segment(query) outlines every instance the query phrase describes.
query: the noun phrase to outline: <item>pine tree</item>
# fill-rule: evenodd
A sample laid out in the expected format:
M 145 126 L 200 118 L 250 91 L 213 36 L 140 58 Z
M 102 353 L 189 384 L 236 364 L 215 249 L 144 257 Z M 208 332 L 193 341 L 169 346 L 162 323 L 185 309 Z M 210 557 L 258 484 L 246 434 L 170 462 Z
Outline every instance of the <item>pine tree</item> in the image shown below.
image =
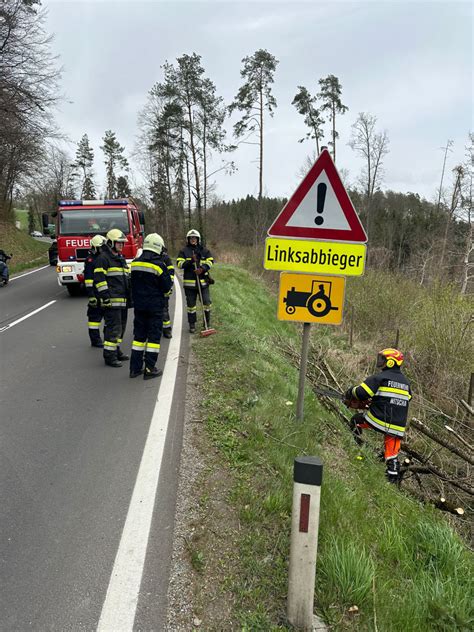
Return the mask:
M 329 112 L 330 120 L 332 124 L 332 140 L 330 143 L 332 147 L 333 159 L 335 163 L 336 160 L 336 139 L 339 136 L 336 130 L 336 114 L 344 114 L 348 109 L 348 107 L 342 104 L 341 97 L 342 87 L 337 77 L 333 75 L 328 75 L 327 77 L 319 80 L 321 91 L 317 96 L 323 101 L 321 109 Z
M 107 130 L 103 138 L 103 144 L 101 148 L 105 156 L 107 186 L 106 197 L 109 199 L 114 199 L 117 195 L 117 178 L 116 171 L 117 167 L 127 170 L 128 168 L 128 160 L 123 156 L 124 148 L 118 141 L 114 132 Z
M 310 94 L 307 88 L 299 86 L 298 91 L 293 100 L 292 103 L 300 114 L 304 116 L 304 121 L 306 125 L 310 130 L 306 135 L 306 137 L 299 140 L 299 142 L 303 142 L 306 139 L 312 139 L 316 140 L 316 152 L 318 156 L 320 152 L 319 140 L 323 139 L 323 131 L 321 126 L 325 121 L 321 116 L 321 112 L 315 105 L 317 101 L 317 97 Z
M 79 143 L 76 152 L 76 156 L 75 167 L 80 170 L 82 176 L 81 191 L 81 199 L 94 199 L 96 194 L 94 184 L 92 167 L 94 156 L 93 151 L 89 144 L 89 140 L 87 134 L 84 134 Z
M 233 102 L 228 109 L 231 113 L 235 110 L 243 111 L 244 115 L 234 126 L 235 137 L 240 138 L 249 133 L 243 142 L 247 142 L 247 138 L 258 130 L 259 136 L 259 191 L 258 198 L 260 202 L 263 194 L 264 114 L 266 109 L 271 117 L 277 105 L 276 100 L 271 92 L 271 85 L 274 81 L 274 73 L 279 61 L 265 49 L 259 49 L 251 56 L 246 57 L 242 60 L 243 68 L 240 73 L 245 82 L 240 88 Z

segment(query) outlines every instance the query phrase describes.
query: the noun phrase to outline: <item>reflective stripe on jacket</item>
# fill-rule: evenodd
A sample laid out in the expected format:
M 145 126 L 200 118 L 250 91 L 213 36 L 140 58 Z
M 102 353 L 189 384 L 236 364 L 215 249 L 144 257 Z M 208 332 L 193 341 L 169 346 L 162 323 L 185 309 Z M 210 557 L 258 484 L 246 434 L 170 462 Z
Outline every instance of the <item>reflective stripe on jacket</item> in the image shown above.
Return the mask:
M 398 367 L 383 369 L 380 373 L 370 376 L 357 386 L 352 388 L 352 395 L 359 400 L 371 399 L 370 407 L 364 414 L 365 420 L 376 430 L 392 435 L 402 437 L 405 431 L 408 414 L 408 405 L 412 396 L 410 382 Z
M 123 308 L 127 306 L 127 301 L 130 297 L 130 275 L 128 266 L 125 259 L 122 255 L 111 250 L 108 246 L 104 246 L 101 253 L 98 256 L 95 262 L 93 281 L 93 289 L 95 294 L 102 299 L 110 299 L 112 307 Z
M 214 264 L 214 259 L 210 251 L 205 247 L 198 244 L 194 247 L 187 244 L 179 253 L 177 259 L 177 264 L 178 268 L 183 269 L 183 283 L 184 287 L 197 287 L 196 284 L 197 275 L 195 273 L 195 267 L 202 267 L 208 273 Z M 203 287 L 207 287 L 208 283 L 205 273 L 199 277 L 202 288 Z M 196 265 L 192 260 L 193 254 L 196 254 Z
M 131 282 L 133 302 L 135 310 L 145 310 L 155 312 L 162 312 L 164 305 L 164 294 L 169 292 L 172 286 L 172 281 L 167 267 L 161 256 L 151 251 L 144 250 L 140 256 L 131 262 Z

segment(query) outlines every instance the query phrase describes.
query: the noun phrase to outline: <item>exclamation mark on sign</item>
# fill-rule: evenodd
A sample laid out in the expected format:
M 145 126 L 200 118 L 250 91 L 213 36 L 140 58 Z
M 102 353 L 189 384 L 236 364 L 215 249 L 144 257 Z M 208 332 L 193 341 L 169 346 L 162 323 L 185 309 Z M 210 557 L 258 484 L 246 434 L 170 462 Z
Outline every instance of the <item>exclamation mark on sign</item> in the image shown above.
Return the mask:
M 319 183 L 317 189 L 317 213 L 322 214 L 324 210 L 325 198 L 326 197 L 327 185 L 324 183 Z M 321 226 L 324 221 L 323 215 L 319 215 L 315 217 L 314 221 L 316 225 Z

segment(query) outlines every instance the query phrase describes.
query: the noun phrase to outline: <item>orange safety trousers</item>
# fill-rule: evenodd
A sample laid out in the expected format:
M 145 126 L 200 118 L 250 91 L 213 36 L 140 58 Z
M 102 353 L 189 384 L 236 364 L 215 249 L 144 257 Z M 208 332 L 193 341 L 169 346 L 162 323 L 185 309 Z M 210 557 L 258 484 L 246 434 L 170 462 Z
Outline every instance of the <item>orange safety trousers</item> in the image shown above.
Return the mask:
M 392 458 L 397 457 L 400 450 L 401 442 L 401 438 L 397 437 L 386 434 L 384 434 L 384 456 L 385 460 Z M 358 422 L 356 426 L 362 429 L 371 428 L 373 427 L 367 422 Z

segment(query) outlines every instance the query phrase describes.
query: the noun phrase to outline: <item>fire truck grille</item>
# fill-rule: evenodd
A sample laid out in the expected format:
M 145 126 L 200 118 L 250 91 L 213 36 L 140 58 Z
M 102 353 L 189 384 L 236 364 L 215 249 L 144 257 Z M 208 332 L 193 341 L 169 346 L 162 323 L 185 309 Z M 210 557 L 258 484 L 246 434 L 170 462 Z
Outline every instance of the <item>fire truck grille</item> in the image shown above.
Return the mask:
M 86 248 L 82 248 L 84 249 L 76 249 L 76 260 L 79 261 L 83 261 L 87 258 L 88 254 L 88 249 Z

